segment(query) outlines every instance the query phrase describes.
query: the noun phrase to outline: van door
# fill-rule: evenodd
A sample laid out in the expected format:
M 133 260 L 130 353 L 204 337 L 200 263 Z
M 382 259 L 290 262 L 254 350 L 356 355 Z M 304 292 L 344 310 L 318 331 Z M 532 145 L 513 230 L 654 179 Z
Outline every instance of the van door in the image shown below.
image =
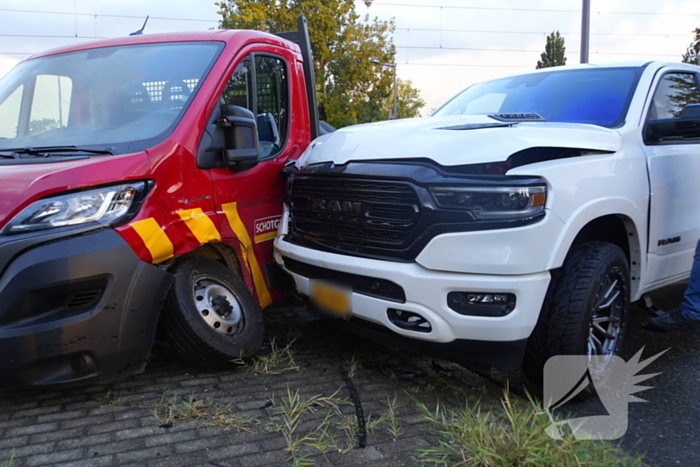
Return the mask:
M 691 268 L 694 251 L 700 235 L 700 138 L 670 138 L 660 141 L 645 141 L 644 149 L 646 153 L 651 191 L 648 258 L 649 275 L 647 285 L 669 283 L 687 277 Z M 666 71 L 655 78 L 655 90 L 647 112 L 647 120 L 678 117 L 686 105 L 700 103 L 698 74 L 686 71 Z
M 298 82 L 303 83 L 295 54 L 289 50 L 269 45 L 259 45 L 234 59 L 233 69 L 218 100 L 217 106 L 224 104 L 244 107 L 252 111 L 257 117 L 257 121 L 260 155 L 260 163 L 251 169 L 235 173 L 227 169 L 211 169 L 215 197 L 223 236 L 237 239 L 241 246 L 243 259 L 247 262 L 254 288 L 261 307 L 267 306 L 283 292 L 276 289 L 275 278 L 278 270 L 273 262 L 273 241 L 281 218 L 285 183 L 280 173 L 288 160 L 298 158 L 309 142 L 308 131 L 308 117 L 304 103 L 305 94 L 299 92 Z M 290 121 L 293 114 L 296 121 Z

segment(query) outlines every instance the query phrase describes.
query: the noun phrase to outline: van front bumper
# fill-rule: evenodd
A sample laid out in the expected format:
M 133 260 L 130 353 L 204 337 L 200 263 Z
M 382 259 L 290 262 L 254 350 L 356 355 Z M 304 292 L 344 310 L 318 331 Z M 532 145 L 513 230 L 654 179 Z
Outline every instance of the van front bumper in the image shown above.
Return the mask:
M 126 375 L 140 372 L 144 368 L 153 343 L 161 305 L 173 280 L 166 271 L 141 261 L 123 239 L 115 231 L 107 229 L 68 237 L 51 235 L 25 236 L 6 236 L 0 238 L 0 367 L 0 386 L 19 386 L 53 384 Z
M 390 282 L 401 287 L 405 298 L 403 303 L 382 298 L 382 292 L 369 294 L 353 291 L 351 295 L 352 316 L 382 326 L 404 337 L 453 346 L 461 341 L 469 351 L 478 353 L 479 342 L 490 349 L 489 354 L 498 354 L 499 343 L 505 352 L 520 352 L 508 361 L 518 364 L 499 365 L 511 367 L 519 365 L 526 340 L 534 330 L 550 281 L 549 271 L 531 274 L 513 275 L 492 275 L 459 273 L 430 270 L 416 263 L 402 263 L 361 258 L 320 251 L 293 244 L 284 240 L 283 236 L 276 239 L 275 260 L 293 277 L 298 292 L 309 296 L 311 278 L 299 273 L 299 268 L 285 267 L 285 258 L 330 272 L 329 277 L 338 276 L 332 272 L 338 272 Z M 448 305 L 448 295 L 452 292 L 491 294 L 513 294 L 516 300 L 515 307 L 506 316 L 469 316 L 458 313 Z M 430 323 L 430 332 L 423 332 L 400 328 L 390 319 L 389 309 L 405 311 L 418 314 Z M 483 360 L 477 357 L 472 360 Z

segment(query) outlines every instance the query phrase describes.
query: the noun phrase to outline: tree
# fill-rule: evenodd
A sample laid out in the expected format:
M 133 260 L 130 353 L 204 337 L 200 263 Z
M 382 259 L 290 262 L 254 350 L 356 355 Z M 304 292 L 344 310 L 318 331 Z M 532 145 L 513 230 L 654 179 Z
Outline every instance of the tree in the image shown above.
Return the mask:
M 394 70 L 370 63 L 374 61 L 389 63 L 394 63 L 396 51 L 390 35 L 394 30 L 394 21 L 370 20 L 369 15 L 362 19 L 356 12 L 354 0 L 223 0 L 217 4 L 221 18 L 219 28 L 254 29 L 272 32 L 288 31 L 296 28 L 296 18 L 301 15 L 307 18 L 314 62 L 320 118 L 338 128 L 353 124 L 381 120 L 386 118 L 384 103 L 391 96 Z M 371 6 L 372 0 L 364 0 L 367 7 Z
M 564 38 L 560 35 L 559 31 L 551 33 L 546 39 L 545 51 L 541 55 L 541 59 L 537 63 L 537 69 L 566 65 L 565 49 L 566 51 Z
M 421 98 L 418 90 L 412 87 L 412 81 L 397 79 L 398 97 L 397 95 L 398 118 L 412 118 L 420 116 L 420 111 L 425 105 L 425 101 Z M 393 107 L 393 88 L 392 93 L 386 100 L 383 111 L 386 119 Z
M 700 27 L 697 27 L 694 32 L 695 36 L 694 40 L 690 45 L 687 50 L 686 54 L 684 54 L 682 62 L 697 65 L 699 64 L 698 60 L 698 56 L 700 56 Z

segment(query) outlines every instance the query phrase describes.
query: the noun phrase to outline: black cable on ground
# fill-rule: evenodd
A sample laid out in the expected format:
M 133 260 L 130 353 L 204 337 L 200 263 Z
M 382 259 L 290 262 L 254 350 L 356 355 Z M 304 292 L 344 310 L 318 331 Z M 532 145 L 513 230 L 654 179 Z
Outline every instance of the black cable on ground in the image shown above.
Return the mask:
M 357 431 L 358 447 L 363 449 L 366 445 L 366 441 L 367 435 L 366 424 L 362 406 L 359 396 L 353 383 L 347 372 L 343 367 L 338 367 L 342 378 L 349 393 L 351 399 L 355 407 L 357 422 Z

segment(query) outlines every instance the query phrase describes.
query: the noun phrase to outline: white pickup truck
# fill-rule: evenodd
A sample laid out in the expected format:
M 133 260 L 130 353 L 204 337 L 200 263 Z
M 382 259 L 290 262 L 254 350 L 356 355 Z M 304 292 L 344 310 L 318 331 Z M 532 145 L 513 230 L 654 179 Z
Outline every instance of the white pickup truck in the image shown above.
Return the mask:
M 679 63 L 642 62 L 616 65 L 584 65 L 542 70 L 470 86 L 428 117 L 354 126 L 320 137 L 308 148 L 291 180 L 288 205 L 276 243 L 276 261 L 293 277 L 297 290 L 328 311 L 375 329 L 381 327 L 412 340 L 416 347 L 440 348 L 463 362 L 508 370 L 522 367 L 533 380 L 540 381 L 544 363 L 550 356 L 571 354 L 596 356 L 593 373 L 604 374 L 608 363 L 621 347 L 630 303 L 639 300 L 644 293 L 688 277 L 700 231 L 700 101 L 698 67 Z

